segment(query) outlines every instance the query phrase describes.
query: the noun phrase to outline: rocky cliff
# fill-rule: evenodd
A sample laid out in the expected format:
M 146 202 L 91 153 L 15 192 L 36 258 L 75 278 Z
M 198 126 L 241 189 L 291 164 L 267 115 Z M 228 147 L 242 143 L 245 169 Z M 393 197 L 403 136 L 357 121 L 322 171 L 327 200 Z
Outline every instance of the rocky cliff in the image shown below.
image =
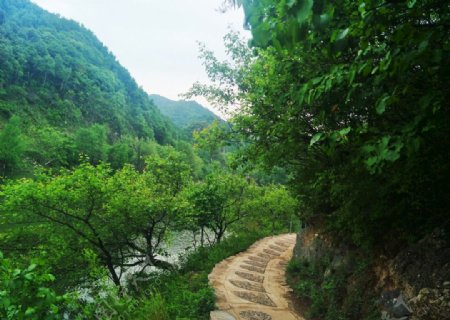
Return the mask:
M 314 227 L 309 227 L 302 230 L 297 236 L 297 242 L 294 251 L 294 259 L 300 263 L 299 268 L 308 268 L 312 271 L 301 279 L 296 279 L 294 269 L 289 274 L 291 284 L 305 307 L 314 310 L 314 299 L 323 299 L 328 316 L 334 312 L 349 319 L 373 319 L 380 318 L 388 320 L 437 320 L 450 319 L 450 249 L 448 233 L 444 230 L 436 230 L 415 244 L 408 244 L 389 257 L 379 252 L 370 256 L 361 249 L 332 244 L 327 237 Z M 323 293 L 331 287 L 334 298 Z M 310 318 L 322 319 L 313 311 Z M 309 288 L 310 284 L 316 283 L 316 290 Z M 329 303 L 337 303 L 332 308 Z

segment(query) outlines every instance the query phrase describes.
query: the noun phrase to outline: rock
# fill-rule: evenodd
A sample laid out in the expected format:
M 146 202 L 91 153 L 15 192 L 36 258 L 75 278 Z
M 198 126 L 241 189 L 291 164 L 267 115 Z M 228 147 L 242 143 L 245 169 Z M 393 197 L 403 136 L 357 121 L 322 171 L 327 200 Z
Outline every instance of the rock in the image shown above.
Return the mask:
M 381 316 L 381 320 L 407 320 L 410 318 L 408 317 L 401 317 L 403 318 L 391 317 L 386 311 L 382 311 Z
M 395 304 L 396 300 L 399 296 L 400 294 L 400 292 L 397 288 L 396 290 L 392 290 L 383 292 L 381 295 L 381 299 L 380 304 L 387 308 L 387 309 L 391 309 Z
M 272 320 L 272 318 L 269 314 L 263 313 L 265 312 L 254 311 L 250 310 L 252 311 L 246 311 L 240 312 L 240 316 L 245 319 L 252 320 Z
M 401 319 L 408 319 L 413 312 L 411 308 L 407 305 L 401 292 L 397 289 L 398 290 L 387 291 L 382 293 L 381 297 L 380 302 L 384 310 L 383 315 L 384 319 L 400 320 Z
M 315 228 L 309 227 L 302 230 L 297 235 L 297 239 L 296 244 L 294 250 L 294 255 L 296 259 L 303 260 L 310 262 L 316 261 L 322 257 L 329 249 L 328 245 L 322 240 L 320 236 L 316 236 Z
M 210 319 L 213 320 L 236 320 L 236 318 L 230 314 L 226 312 L 222 311 L 212 311 L 210 314 Z
M 447 289 L 437 288 L 433 289 L 429 288 L 424 288 L 420 290 L 418 295 L 409 301 L 412 308 L 414 312 L 414 316 L 418 319 L 431 320 L 436 320 L 449 319 L 450 309 L 450 291 Z
M 396 299 L 395 303 L 392 308 L 392 314 L 396 317 L 398 318 L 407 317 L 411 315 L 413 313 L 411 308 L 405 302 L 402 294 L 400 294 Z

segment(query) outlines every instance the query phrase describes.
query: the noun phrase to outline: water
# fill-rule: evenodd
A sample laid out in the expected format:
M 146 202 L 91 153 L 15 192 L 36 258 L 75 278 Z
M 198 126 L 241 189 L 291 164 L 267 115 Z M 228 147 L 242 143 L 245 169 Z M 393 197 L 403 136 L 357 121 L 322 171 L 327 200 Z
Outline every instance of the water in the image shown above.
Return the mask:
M 178 231 L 172 233 L 165 242 L 161 245 L 161 248 L 164 253 L 155 257 L 159 260 L 165 261 L 175 266 L 179 264 L 181 257 L 191 252 L 200 246 L 200 239 L 201 237 L 200 232 L 194 233 L 191 231 Z M 130 277 L 134 274 L 140 272 L 144 265 L 145 264 L 127 268 L 128 269 L 122 273 L 122 280 Z M 204 245 L 207 246 L 211 244 L 214 238 L 214 233 L 210 230 L 206 230 L 204 236 Z M 160 269 L 150 265 L 145 268 L 145 273 L 158 272 Z M 132 263 L 138 261 L 137 259 L 132 259 L 127 262 Z M 117 273 L 121 270 L 117 269 Z

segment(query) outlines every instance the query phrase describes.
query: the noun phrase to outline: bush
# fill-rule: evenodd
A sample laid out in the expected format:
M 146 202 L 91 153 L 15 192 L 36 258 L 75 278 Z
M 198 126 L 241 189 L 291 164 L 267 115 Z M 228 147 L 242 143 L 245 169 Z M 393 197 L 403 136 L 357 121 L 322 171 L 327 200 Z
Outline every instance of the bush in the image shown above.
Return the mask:
M 171 319 L 169 316 L 168 310 L 165 299 L 159 294 L 154 294 L 150 299 L 144 300 L 142 304 L 139 308 L 133 315 L 131 319 L 135 319 L 137 320 L 142 319 L 142 320 L 146 319 L 159 320 L 167 320 Z
M 12 261 L 5 259 L 0 251 L 0 318 L 5 320 L 10 319 L 45 319 L 50 320 L 55 319 L 62 319 L 63 312 L 61 307 L 68 301 L 68 295 L 60 296 L 47 286 L 54 281 L 54 276 L 39 269 L 37 264 L 32 263 L 27 268 L 21 269 L 16 266 Z
M 164 272 L 150 275 L 146 281 L 141 283 L 141 288 L 145 293 L 149 290 L 156 291 L 164 298 L 164 303 L 169 319 L 197 319 L 195 320 L 209 319 L 209 315 L 210 311 L 214 310 L 215 299 L 213 289 L 209 286 L 208 279 L 208 275 L 217 263 L 228 257 L 236 254 L 246 249 L 263 235 L 252 234 L 236 235 L 230 236 L 221 242 L 210 247 L 202 247 L 182 258 L 181 265 L 178 271 Z
M 367 319 L 376 319 L 379 315 L 375 307 L 374 301 L 375 297 L 367 294 L 367 288 L 370 287 L 370 260 L 359 257 L 354 260 L 358 263 L 350 263 L 346 266 L 344 265 L 331 271 L 331 260 L 328 255 L 325 255 L 317 261 L 311 262 L 304 260 L 297 260 L 293 259 L 288 265 L 287 270 L 287 279 L 295 294 L 303 304 L 307 306 L 307 316 L 314 319 L 334 320 Z
M 220 243 L 206 248 L 200 248 L 186 256 L 182 261 L 181 266 L 178 270 L 160 272 L 151 274 L 137 286 L 130 286 L 128 294 L 122 295 L 117 292 L 117 288 L 106 286 L 101 288 L 97 294 L 93 294 L 94 300 L 89 302 L 70 294 L 60 296 L 47 287 L 55 278 L 47 273 L 39 271 L 34 263 L 23 270 L 18 268 L 0 255 L 0 310 L 0 319 L 50 319 L 58 320 L 63 319 L 63 314 L 75 319 L 80 320 L 96 318 L 101 319 L 157 320 L 188 319 L 205 320 L 209 319 L 209 314 L 214 308 L 215 301 L 213 289 L 209 286 L 208 275 L 217 263 L 228 257 L 246 249 L 262 235 L 250 235 L 230 236 Z

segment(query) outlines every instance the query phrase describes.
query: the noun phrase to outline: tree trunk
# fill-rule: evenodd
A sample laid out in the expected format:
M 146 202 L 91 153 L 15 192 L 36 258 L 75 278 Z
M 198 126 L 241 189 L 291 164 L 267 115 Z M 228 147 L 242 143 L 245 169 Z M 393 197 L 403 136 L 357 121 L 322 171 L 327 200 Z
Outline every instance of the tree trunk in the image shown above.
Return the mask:
M 217 233 L 216 234 L 216 243 L 220 243 L 224 234 L 225 230 L 226 229 L 219 229 Z
M 109 256 L 106 260 L 107 267 L 111 276 L 112 279 L 114 283 L 118 288 L 119 286 L 119 290 L 121 290 L 121 285 L 120 280 L 114 268 L 114 264 L 113 264 L 111 259 Z
M 202 226 L 201 231 L 201 247 L 204 247 L 204 229 Z

